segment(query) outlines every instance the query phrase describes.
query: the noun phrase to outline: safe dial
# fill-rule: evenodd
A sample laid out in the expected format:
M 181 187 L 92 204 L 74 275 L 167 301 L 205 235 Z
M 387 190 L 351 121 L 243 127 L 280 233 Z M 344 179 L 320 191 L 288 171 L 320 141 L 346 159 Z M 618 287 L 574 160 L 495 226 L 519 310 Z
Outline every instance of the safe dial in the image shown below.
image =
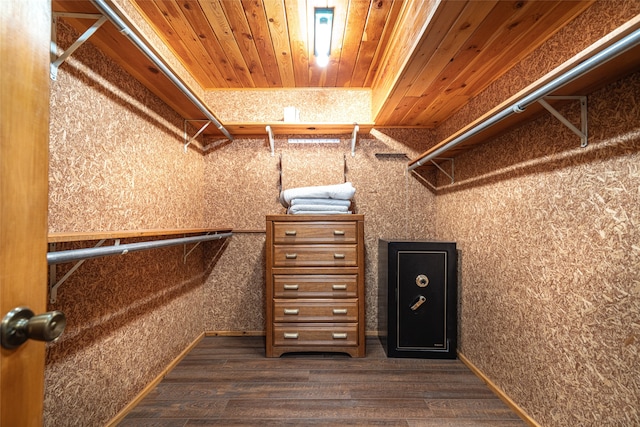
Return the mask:
M 429 283 L 429 280 L 427 276 L 421 274 L 416 277 L 416 285 L 422 288 L 426 287 Z

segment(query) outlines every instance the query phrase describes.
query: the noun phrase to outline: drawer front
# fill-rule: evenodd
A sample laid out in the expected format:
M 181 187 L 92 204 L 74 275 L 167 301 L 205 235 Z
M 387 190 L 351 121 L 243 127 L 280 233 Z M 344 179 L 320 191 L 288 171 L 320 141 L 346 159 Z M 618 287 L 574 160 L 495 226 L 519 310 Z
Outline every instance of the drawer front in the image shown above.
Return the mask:
M 273 342 L 275 346 L 358 346 L 358 328 L 357 324 L 329 324 L 317 326 L 313 326 L 302 324 L 283 324 L 279 323 L 274 325 L 274 332 Z
M 353 244 L 337 245 L 274 245 L 273 252 L 273 265 L 276 267 L 299 267 L 303 266 L 320 267 L 334 267 L 357 266 L 357 245 Z
M 273 237 L 274 243 L 357 243 L 357 227 L 355 222 L 335 222 L 329 221 L 323 222 L 319 221 L 310 223 L 292 222 L 278 222 L 273 224 Z
M 287 300 L 274 300 L 273 322 L 331 322 L 336 323 L 340 322 L 353 323 L 358 321 L 358 307 L 357 300 L 298 300 L 291 299 Z
M 273 293 L 275 298 L 354 298 L 358 297 L 357 290 L 357 275 L 273 275 L 273 284 L 274 288 Z

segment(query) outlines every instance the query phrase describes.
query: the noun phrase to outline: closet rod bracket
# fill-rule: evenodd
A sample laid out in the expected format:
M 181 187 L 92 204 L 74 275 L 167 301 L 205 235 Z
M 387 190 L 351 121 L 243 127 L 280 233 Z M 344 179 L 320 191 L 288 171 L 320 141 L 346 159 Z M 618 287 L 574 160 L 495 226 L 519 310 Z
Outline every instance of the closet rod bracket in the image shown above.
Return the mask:
M 587 96 L 546 96 L 538 100 L 538 101 L 543 107 L 573 132 L 580 137 L 582 149 L 588 145 L 588 127 L 587 100 Z M 569 100 L 577 100 L 580 102 L 581 110 L 581 128 L 579 129 L 548 103 L 544 99 Z
M 79 259 L 73 266 L 60 280 L 57 280 L 57 264 L 50 264 L 49 269 L 50 269 L 49 276 L 49 299 L 51 304 L 55 303 L 57 299 L 57 290 L 87 259 Z M 55 252 L 56 243 L 49 243 L 49 252 Z M 97 248 L 103 245 L 106 239 L 101 239 L 93 248 Z M 119 244 L 119 238 L 116 243 Z
M 57 73 L 59 68 L 70 55 L 71 55 L 81 46 L 106 22 L 108 18 L 101 14 L 66 13 L 60 12 L 52 12 L 53 21 L 51 29 L 51 52 L 50 77 L 54 82 L 57 78 Z M 94 19 L 97 21 L 90 27 L 70 46 L 59 56 L 57 54 L 57 42 L 56 23 L 58 17 L 63 17 L 81 19 Z
M 184 138 L 185 144 L 183 148 L 184 152 L 186 153 L 189 145 L 212 123 L 210 120 L 205 119 L 197 120 L 198 119 L 193 120 L 189 120 L 185 119 L 184 124 Z M 194 136 L 187 140 L 188 136 L 187 127 L 190 122 L 205 122 L 203 126 L 196 132 Z

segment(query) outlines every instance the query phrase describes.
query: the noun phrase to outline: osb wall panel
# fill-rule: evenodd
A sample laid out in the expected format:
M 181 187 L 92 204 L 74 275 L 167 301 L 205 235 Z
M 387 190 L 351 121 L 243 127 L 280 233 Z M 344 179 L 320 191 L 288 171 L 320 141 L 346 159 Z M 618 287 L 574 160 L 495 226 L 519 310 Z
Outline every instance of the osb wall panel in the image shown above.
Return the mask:
M 468 124 L 472 120 L 481 116 L 558 66 L 640 13 L 640 3 L 636 0 L 607 0 L 594 2 L 592 6 L 523 60 L 519 63 L 502 78 L 491 85 L 477 97 L 473 99 L 456 114 L 436 129 L 437 139 L 442 140 Z
M 213 268 L 206 281 L 204 292 L 205 309 L 204 314 L 204 330 L 237 333 L 254 332 L 263 333 L 265 328 L 265 233 L 237 233 L 228 241 L 228 246 L 221 254 L 219 262 Z
M 203 173 L 203 163 L 200 154 L 193 151 L 183 152 L 183 119 L 106 57 L 86 43 L 61 66 L 57 81 L 51 83 L 50 166 L 50 186 L 49 231 L 101 231 L 138 228 L 165 228 L 198 227 L 203 225 L 203 199 L 202 186 L 198 185 Z M 58 42 L 63 48 L 74 40 L 74 33 L 61 23 L 58 32 Z
M 44 416 L 46 426 L 103 426 L 166 368 L 202 331 L 203 293 L 203 261 L 201 248 L 194 251 L 183 264 L 183 247 L 177 246 L 91 260 L 87 260 L 59 289 L 57 303 L 49 304 L 49 308 L 63 311 L 67 318 L 67 327 L 59 340 L 47 346 Z M 61 264 L 57 278 L 65 274 L 73 264 Z M 79 244 L 58 244 L 58 249 L 84 246 Z M 125 243 L 139 241 L 132 238 Z
M 203 185 L 204 162 L 201 154 L 182 151 L 182 118 L 86 42 L 60 69 L 57 81 L 51 83 L 49 231 L 102 231 L 127 229 L 199 227 L 204 225 Z M 181 352 L 202 333 L 204 268 L 202 247 L 197 248 L 183 264 L 183 247 L 179 246 L 86 261 L 60 288 L 57 301 L 48 308 L 64 311 L 69 322 L 61 340 L 48 346 L 45 376 L 45 426 L 102 426 L 127 404 Z M 58 29 L 58 43 L 65 48 L 76 36 L 61 23 Z M 59 265 L 58 279 L 74 264 Z M 58 244 L 58 251 L 69 245 Z M 73 244 L 87 246 L 97 242 Z
M 330 122 L 347 123 L 351 122 L 368 123 L 372 122 L 371 113 L 371 90 L 358 89 L 336 89 L 332 90 L 313 88 L 305 89 L 273 90 L 216 90 L 206 91 L 204 95 L 207 104 L 222 122 L 259 122 L 280 121 L 284 120 L 284 107 L 296 107 L 299 111 L 299 118 L 301 122 Z
M 276 156 L 272 158 L 265 140 L 238 139 L 206 155 L 205 176 L 208 220 L 230 224 L 237 230 L 261 230 L 262 233 L 236 233 L 207 281 L 207 292 L 211 295 L 207 318 L 208 330 L 223 331 L 264 331 L 264 275 L 265 215 L 270 214 L 283 214 L 286 210 L 278 203 L 280 166 L 281 156 L 283 180 L 286 186 L 339 184 L 343 182 L 346 162 L 346 178 L 356 189 L 352 207 L 356 213 L 365 214 L 366 309 L 367 331 L 377 331 L 377 238 L 418 239 L 434 238 L 435 232 L 435 195 L 419 181 L 405 174 L 407 158 L 375 157 L 376 153 L 398 152 L 404 139 L 428 139 L 430 137 L 418 138 L 412 130 L 405 135 L 396 134 L 392 148 L 372 136 L 358 139 L 355 158 L 350 155 L 350 138 L 342 138 L 340 144 L 288 144 L 285 137 L 276 138 L 275 145 Z
M 543 426 L 640 426 L 640 274 L 640 103 L 640 72 L 589 96 L 589 147 L 579 149 L 579 139 L 552 117 L 543 117 L 456 159 L 457 184 L 446 187 L 437 197 L 438 238 L 457 241 L 461 252 L 461 327 L 460 350 L 527 413 Z M 575 121 L 578 113 L 572 105 L 563 111 Z

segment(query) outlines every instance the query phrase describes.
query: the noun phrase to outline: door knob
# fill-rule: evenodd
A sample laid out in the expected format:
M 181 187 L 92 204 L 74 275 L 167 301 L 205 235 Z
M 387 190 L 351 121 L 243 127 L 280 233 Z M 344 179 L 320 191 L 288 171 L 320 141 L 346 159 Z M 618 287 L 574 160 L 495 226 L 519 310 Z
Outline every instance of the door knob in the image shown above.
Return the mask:
M 52 341 L 58 338 L 64 330 L 66 325 L 66 318 L 63 312 L 57 311 L 48 312 L 35 316 L 33 311 L 26 307 L 17 307 L 12 310 L 3 318 L 0 329 L 1 335 L 1 343 L 3 348 L 10 349 L 18 347 L 28 339 L 32 339 L 40 341 Z

